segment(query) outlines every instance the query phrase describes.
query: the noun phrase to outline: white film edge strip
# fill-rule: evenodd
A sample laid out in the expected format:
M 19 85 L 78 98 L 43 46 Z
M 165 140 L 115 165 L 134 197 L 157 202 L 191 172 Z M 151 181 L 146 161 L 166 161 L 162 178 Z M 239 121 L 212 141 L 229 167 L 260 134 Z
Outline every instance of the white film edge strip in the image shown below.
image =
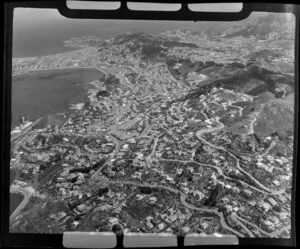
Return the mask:
M 109 232 L 65 232 L 63 235 L 63 246 L 67 248 L 113 248 L 117 246 L 117 239 L 115 233 Z M 123 244 L 125 248 L 144 247 L 177 247 L 177 237 L 175 234 L 167 233 L 124 233 L 124 239 Z M 226 235 L 216 234 L 212 235 L 192 234 L 187 234 L 184 239 L 184 246 L 201 245 L 219 245 L 228 244 L 235 245 L 240 243 L 237 237 L 233 235 Z

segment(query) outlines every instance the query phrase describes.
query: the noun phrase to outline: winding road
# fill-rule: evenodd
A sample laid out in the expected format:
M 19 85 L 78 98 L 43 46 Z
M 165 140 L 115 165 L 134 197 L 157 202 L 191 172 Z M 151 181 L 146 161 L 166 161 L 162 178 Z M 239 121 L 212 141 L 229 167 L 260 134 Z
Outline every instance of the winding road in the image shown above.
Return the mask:
M 138 183 L 130 181 L 114 180 L 107 180 L 103 178 L 98 178 L 98 180 L 109 184 L 113 183 L 114 184 L 122 184 L 132 185 L 140 187 L 141 187 L 162 188 L 175 194 L 180 194 L 180 199 L 183 205 L 188 208 L 191 209 L 203 212 L 206 212 L 213 213 L 219 217 L 220 219 L 221 224 L 223 228 L 241 237 L 245 237 L 243 234 L 233 229 L 226 224 L 225 219 L 223 213 L 217 211 L 217 209 L 212 209 L 195 207 L 195 206 L 191 204 L 186 202 L 186 198 L 187 196 L 180 191 L 176 189 L 174 189 L 170 187 L 157 184 Z
M 242 114 L 244 108 L 239 106 L 234 105 L 235 102 L 229 102 L 228 105 L 235 108 L 239 109 L 239 115 L 241 118 Z
M 218 173 L 218 174 L 223 176 L 223 177 L 232 181 L 239 182 L 243 185 L 244 185 L 255 190 L 264 194 L 271 195 L 270 193 L 253 186 L 241 180 L 235 179 L 225 175 L 222 169 L 216 166 L 208 164 L 201 163 L 191 160 L 186 161 L 182 160 L 174 159 L 160 159 L 157 161 L 162 161 L 179 162 L 184 164 L 189 163 L 193 163 L 203 167 L 209 167 L 215 169 Z M 272 195 L 276 195 L 278 194 L 274 194 Z M 282 192 L 278 193 L 279 194 Z
M 21 188 L 17 188 L 11 187 L 10 189 L 10 193 L 15 193 L 22 194 L 24 197 L 22 201 L 19 205 L 10 216 L 10 222 L 12 222 L 23 208 L 25 207 L 31 195 L 31 193 L 25 189 Z
M 240 167 L 239 159 L 232 153 L 224 148 L 224 147 L 217 146 L 209 142 L 202 138 L 202 134 L 214 132 L 222 130 L 224 128 L 224 124 L 218 121 L 219 122 L 219 126 L 206 129 L 202 129 L 197 132 L 196 133 L 197 138 L 203 142 L 204 143 L 210 146 L 219 150 L 221 150 L 227 153 L 232 157 L 235 159 L 237 169 L 245 175 L 247 176 L 261 188 L 265 191 L 270 195 L 279 195 L 283 193 L 285 191 L 283 190 L 277 191 L 271 190 L 263 185 L 263 184 L 256 179 L 250 174 Z
M 252 239 L 254 236 L 252 232 L 241 222 L 237 219 L 236 213 L 232 213 L 231 215 L 231 219 L 235 222 L 236 222 L 236 224 L 240 225 L 248 234 Z
M 280 235 L 282 232 L 288 229 L 289 231 L 291 228 L 291 226 L 286 226 L 278 230 L 271 233 L 269 233 L 260 228 L 256 225 L 241 217 L 236 214 L 235 213 L 235 217 L 236 219 L 241 221 L 247 224 L 248 225 L 253 227 L 263 234 L 269 237 L 272 237 Z

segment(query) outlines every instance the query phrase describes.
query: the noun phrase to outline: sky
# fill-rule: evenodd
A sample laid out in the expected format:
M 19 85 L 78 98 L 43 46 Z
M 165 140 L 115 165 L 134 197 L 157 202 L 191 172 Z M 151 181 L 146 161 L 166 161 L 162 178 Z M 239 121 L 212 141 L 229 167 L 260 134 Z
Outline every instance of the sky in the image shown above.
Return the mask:
M 51 54 L 62 52 L 64 41 L 74 37 L 81 37 L 90 35 L 108 39 L 122 33 L 131 32 L 142 32 L 156 34 L 170 30 L 185 28 L 198 31 L 203 31 L 222 28 L 223 22 L 210 22 L 176 21 L 119 20 L 79 19 L 68 18 L 63 16 L 55 9 L 27 8 L 14 8 L 13 31 L 13 57 L 28 57 L 40 55 Z M 241 6 L 234 4 L 218 4 L 213 6 L 214 11 L 227 11 L 231 8 L 237 11 Z M 159 10 L 166 9 L 165 4 L 159 6 L 141 5 L 133 5 L 129 4 L 129 8 L 141 9 L 141 7 L 151 9 L 158 8 Z M 208 10 L 208 7 L 212 8 L 211 4 L 202 5 L 202 11 Z M 251 14 L 252 18 L 256 18 L 258 14 L 263 15 L 268 13 L 259 12 Z M 112 5 L 105 5 L 106 9 Z M 192 5 L 198 9 L 199 5 Z M 118 8 L 119 6 L 115 4 L 113 7 Z M 89 7 L 92 5 L 88 3 Z M 229 24 L 234 24 L 234 22 Z
M 59 18 L 63 18 L 57 10 L 49 9 L 45 9 L 42 11 L 32 8 L 17 8 L 14 12 L 16 21 L 25 21 L 29 23 L 37 20 L 41 21 L 55 19 Z M 233 11 L 237 12 L 241 10 L 243 4 L 239 3 L 215 3 L 213 4 L 194 4 L 189 7 L 195 11 L 213 11 L 217 12 L 221 11 L 224 12 Z M 68 1 L 66 5 L 70 8 L 79 9 L 85 8 L 100 9 L 115 9 L 119 7 L 121 3 L 115 2 L 101 2 L 103 3 L 85 1 L 83 5 L 81 1 Z M 180 4 L 164 4 L 142 3 L 138 3 L 128 2 L 128 8 L 134 10 L 141 10 L 145 9 L 150 10 L 171 10 L 175 11 L 181 8 Z
M 78 24 L 89 23 L 95 23 L 100 21 L 98 20 L 94 20 L 86 21 L 78 19 L 69 19 L 63 16 L 55 9 L 24 8 L 15 8 L 14 11 L 14 29 L 17 30 L 26 29 L 30 26 L 38 28 L 44 25 L 49 25 L 49 23 L 57 23 L 57 27 L 61 23 L 72 23 L 74 27 Z M 82 8 L 83 5 L 86 8 L 105 9 L 114 9 L 119 8 L 120 4 L 119 2 L 96 2 L 86 1 L 82 5 L 82 1 L 67 1 L 68 8 Z M 128 8 L 132 9 L 141 10 L 145 9 L 150 10 L 176 10 L 180 9 L 181 5 L 179 4 L 164 4 L 138 3 L 128 2 Z M 232 10 L 237 11 L 241 9 L 242 5 L 239 3 L 231 3 L 227 4 L 221 3 L 214 4 L 201 4 L 202 8 L 202 11 L 207 11 L 210 9 L 216 11 L 227 11 Z M 199 10 L 199 4 L 192 4 L 195 11 Z M 105 22 L 103 19 L 101 22 Z

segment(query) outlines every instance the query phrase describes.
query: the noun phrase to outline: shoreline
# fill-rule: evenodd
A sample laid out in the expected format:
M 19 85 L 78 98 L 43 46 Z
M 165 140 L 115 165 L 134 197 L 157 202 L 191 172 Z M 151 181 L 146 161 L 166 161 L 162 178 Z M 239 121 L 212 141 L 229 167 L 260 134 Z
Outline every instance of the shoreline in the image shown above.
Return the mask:
M 10 205 L 10 216 L 12 216 L 16 209 L 20 206 L 23 201 L 25 197 L 24 193 L 20 191 L 13 189 L 14 190 L 10 190 L 10 198 L 14 197 L 11 195 L 19 195 L 23 198 L 20 200 L 20 202 L 15 208 L 11 213 L 11 207 Z
M 13 80 L 23 80 L 23 78 L 29 77 L 32 75 L 40 73 L 52 74 L 54 75 L 61 72 L 73 73 L 77 73 L 83 71 L 88 71 L 90 70 L 101 73 L 101 77 L 104 77 L 108 74 L 104 72 L 98 67 L 94 67 L 90 66 L 88 67 L 83 67 L 65 68 L 61 68 L 41 69 L 34 70 L 27 72 L 25 72 L 21 74 L 13 75 Z M 28 120 L 33 122 L 33 123 L 23 131 L 22 130 L 19 134 L 15 134 L 15 136 L 10 140 L 14 140 L 26 131 L 30 128 L 37 122 L 41 120 L 46 116 L 42 115 L 35 119 L 32 119 Z M 74 103 L 70 104 L 67 108 L 67 113 L 76 111 L 78 105 L 82 104 L 82 102 L 81 101 Z M 77 84 L 83 85 L 87 85 L 95 80 L 87 80 L 87 81 Z M 87 100 L 89 99 L 89 94 L 87 90 L 86 91 L 85 89 L 84 94 L 85 95 Z M 11 126 L 11 132 L 19 125 L 17 124 L 13 126 Z M 66 114 L 66 111 L 62 112 Z
M 42 57 L 53 56 L 63 55 L 71 52 L 83 50 L 83 49 L 84 48 L 70 49 L 72 47 L 68 46 L 65 46 L 65 44 L 63 47 L 66 51 L 58 52 L 49 54 L 41 55 L 32 56 L 18 57 L 12 57 L 12 61 L 17 60 L 27 60 L 25 59 L 30 60 L 37 59 Z M 68 49 L 71 50 L 67 51 Z
M 12 74 L 12 77 L 23 76 L 27 74 L 38 72 L 48 72 L 52 71 L 67 70 L 79 69 L 80 70 L 87 69 L 91 69 L 96 70 L 105 75 L 107 75 L 107 73 L 102 71 L 103 70 L 96 66 L 92 67 L 93 66 L 90 66 L 86 67 L 75 67 L 67 68 L 69 67 L 57 68 L 46 68 L 36 69 L 19 73 L 17 74 Z
M 19 205 L 16 208 L 12 213 L 9 218 L 9 219 L 11 223 L 14 219 L 19 213 L 26 205 L 28 201 L 31 196 L 32 193 L 30 192 L 26 189 L 22 188 L 18 188 L 10 187 L 10 194 L 15 193 L 23 195 L 23 198 Z

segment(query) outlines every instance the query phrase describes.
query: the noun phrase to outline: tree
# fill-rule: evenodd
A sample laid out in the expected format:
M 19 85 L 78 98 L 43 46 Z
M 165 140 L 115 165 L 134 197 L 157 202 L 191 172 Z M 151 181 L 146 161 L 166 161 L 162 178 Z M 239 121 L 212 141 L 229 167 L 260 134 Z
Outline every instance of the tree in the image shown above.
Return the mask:
M 140 187 L 140 193 L 143 194 L 151 194 L 152 193 L 152 189 L 149 187 Z
M 112 230 L 115 234 L 116 232 L 116 235 L 122 235 L 123 234 L 123 230 L 121 225 L 119 224 L 115 224 L 114 226 L 113 224 Z
M 98 193 L 100 196 L 101 196 L 109 191 L 109 188 L 107 187 L 103 187 L 105 188 L 99 188 Z
M 283 209 L 279 206 L 277 205 L 273 207 L 273 210 L 277 212 L 281 212 L 282 210 Z
M 216 199 L 218 195 L 219 189 L 219 187 L 215 187 L 213 191 L 211 192 L 210 196 L 206 201 L 205 199 L 204 205 L 211 206 L 215 206 L 216 202 Z

